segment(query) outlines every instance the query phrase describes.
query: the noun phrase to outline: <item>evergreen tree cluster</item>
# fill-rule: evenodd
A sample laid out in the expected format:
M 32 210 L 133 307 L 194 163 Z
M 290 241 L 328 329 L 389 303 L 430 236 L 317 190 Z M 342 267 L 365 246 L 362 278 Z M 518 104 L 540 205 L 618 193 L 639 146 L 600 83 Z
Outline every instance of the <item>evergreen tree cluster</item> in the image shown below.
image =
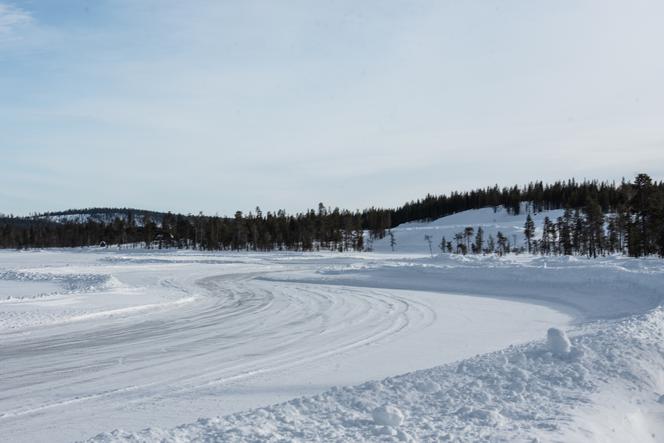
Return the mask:
M 374 217 L 373 211 L 357 212 L 325 208 L 321 203 L 318 212 L 312 210 L 295 215 L 289 215 L 283 210 L 263 214 L 260 208 L 246 215 L 239 211 L 231 218 L 227 217 L 146 212 L 140 217 L 135 217 L 133 209 L 122 210 L 123 217 L 117 216 L 109 223 L 90 218 L 84 223 L 65 219 L 61 222 L 38 216 L 27 218 L 4 217 L 0 219 L 0 248 L 18 248 L 71 247 L 98 245 L 129 245 L 156 248 L 172 247 L 205 250 L 245 250 L 262 251 L 283 250 L 298 251 L 327 250 L 339 251 L 364 250 L 364 227 L 365 219 L 380 224 L 380 220 Z M 378 232 L 370 230 L 370 237 L 384 235 L 384 231 Z M 71 211 L 72 215 L 82 211 Z
M 497 186 L 465 192 L 454 192 L 449 195 L 428 195 L 423 199 L 410 202 L 397 209 L 392 211 L 391 220 L 395 225 L 415 220 L 432 220 L 466 210 L 503 206 L 510 214 L 519 215 L 521 208 L 521 203 L 528 202 L 532 204 L 532 209 L 536 212 L 547 210 L 570 208 L 582 208 L 589 199 L 597 202 L 605 213 L 625 204 L 628 197 L 625 192 L 627 185 L 624 181 L 618 185 L 614 183 L 593 181 L 584 181 L 580 183 L 573 180 L 559 181 L 552 184 L 545 184 L 541 181 L 531 183 L 520 188 L 517 186 L 500 188 Z M 654 185 L 661 189 L 662 184 Z
M 537 229 L 529 212 L 524 227 L 525 246 L 521 246 L 516 238 L 512 241 L 499 231 L 494 239 L 491 235 L 485 243 L 483 229 L 479 227 L 473 240 L 474 227 L 469 226 L 454 236 L 454 243 L 443 238 L 439 246 L 442 252 L 466 254 L 471 253 L 496 253 L 500 255 L 527 251 L 531 253 L 546 255 L 583 255 L 594 258 L 610 254 L 619 253 L 637 257 L 651 255 L 658 255 L 664 258 L 664 187 L 660 184 L 655 183 L 645 174 L 639 174 L 632 184 L 622 183 L 614 201 L 615 206 L 609 206 L 604 209 L 596 196 L 586 194 L 586 201 L 583 206 L 575 208 L 567 206 L 563 214 L 555 220 L 545 217 L 541 229 L 541 234 L 536 238 Z M 541 211 L 544 206 L 540 206 L 534 212 Z
M 342 251 L 371 249 L 373 240 L 389 236 L 392 249 L 397 244 L 390 228 L 409 221 L 431 220 L 465 210 L 503 206 L 511 213 L 519 214 L 523 202 L 528 202 L 532 211 L 566 209 L 565 215 L 557 220 L 546 220 L 541 238 L 535 238 L 535 226 L 530 219 L 524 227 L 526 249 L 532 252 L 548 254 L 584 254 L 590 256 L 619 252 L 635 256 L 658 254 L 664 257 L 664 183 L 653 182 L 646 174 L 639 174 L 632 183 L 623 182 L 619 184 L 593 181 L 562 181 L 549 185 L 537 182 L 521 187 L 501 188 L 495 187 L 447 195 L 429 196 L 394 209 L 369 208 L 361 212 L 327 208 L 321 203 L 317 209 L 290 215 L 283 210 L 264 213 L 258 208 L 246 215 L 239 211 L 232 217 L 162 213 L 129 209 L 102 208 L 87 211 L 98 215 L 81 220 L 75 218 L 54 220 L 52 214 L 28 217 L 0 217 L 0 248 L 71 247 L 98 245 L 130 245 L 152 248 L 176 247 L 206 250 L 301 251 L 323 250 Z M 442 239 L 439 248 L 447 252 L 471 253 L 494 252 L 501 254 L 520 250 L 516 243 L 502 235 L 486 238 L 481 228 L 469 227 L 450 240 Z M 71 210 L 58 215 L 74 215 L 82 212 Z

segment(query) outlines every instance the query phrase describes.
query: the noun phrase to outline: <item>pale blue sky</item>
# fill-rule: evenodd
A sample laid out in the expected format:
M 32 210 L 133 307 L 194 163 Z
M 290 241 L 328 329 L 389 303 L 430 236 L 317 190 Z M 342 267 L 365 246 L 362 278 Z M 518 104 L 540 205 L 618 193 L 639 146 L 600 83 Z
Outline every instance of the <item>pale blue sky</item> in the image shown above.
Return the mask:
M 305 1 L 188 1 L 162 0 L 0 1 L 0 212 L 22 214 L 75 207 L 126 206 L 163 210 L 228 214 L 260 205 L 265 210 L 303 210 L 320 202 L 341 207 L 393 206 L 426 194 L 568 177 L 614 179 L 644 171 L 662 180 L 664 173 L 664 3 L 657 1 Z

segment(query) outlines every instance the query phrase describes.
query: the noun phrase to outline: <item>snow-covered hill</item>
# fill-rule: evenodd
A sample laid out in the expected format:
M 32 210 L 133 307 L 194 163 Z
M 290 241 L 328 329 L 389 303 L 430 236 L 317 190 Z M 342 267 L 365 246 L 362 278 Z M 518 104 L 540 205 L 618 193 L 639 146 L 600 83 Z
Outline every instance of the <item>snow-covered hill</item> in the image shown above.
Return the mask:
M 441 252 L 439 246 L 443 237 L 454 243 L 454 237 L 456 233 L 462 233 L 466 227 L 473 227 L 476 232 L 479 226 L 484 230 L 485 242 L 491 234 L 495 238 L 499 231 L 506 235 L 511 244 L 520 247 L 525 245 L 525 240 L 523 232 L 527 215 L 529 212 L 537 228 L 536 236 L 541 235 L 541 227 L 545 217 L 549 217 L 552 221 L 563 215 L 564 210 L 543 211 L 534 214 L 529 205 L 523 202 L 519 216 L 510 214 L 501 206 L 495 208 L 486 208 L 464 211 L 429 222 L 414 222 L 406 223 L 392 229 L 396 244 L 393 252 L 406 253 L 429 254 L 429 247 L 424 235 L 431 235 L 434 254 Z M 380 252 L 392 251 L 389 235 L 382 239 L 376 239 L 373 243 L 373 251 Z
M 51 222 L 60 223 L 72 222 L 77 223 L 86 223 L 89 221 L 105 224 L 112 224 L 117 218 L 127 223 L 131 217 L 135 226 L 143 226 L 146 215 L 150 221 L 155 222 L 159 227 L 164 213 L 143 210 L 131 209 L 116 209 L 102 208 L 100 209 L 88 209 L 46 213 L 35 217 Z

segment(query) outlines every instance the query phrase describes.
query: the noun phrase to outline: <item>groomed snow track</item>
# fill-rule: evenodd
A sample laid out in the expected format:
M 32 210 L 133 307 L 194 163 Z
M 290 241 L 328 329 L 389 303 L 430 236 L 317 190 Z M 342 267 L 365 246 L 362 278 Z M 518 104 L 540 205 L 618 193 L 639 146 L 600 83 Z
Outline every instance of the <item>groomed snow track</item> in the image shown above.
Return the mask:
M 0 252 L 0 436 L 13 442 L 92 440 L 105 442 L 126 441 L 368 440 L 379 441 L 435 439 L 505 441 L 605 441 L 637 435 L 641 441 L 656 441 L 664 432 L 659 426 L 664 400 L 661 304 L 664 299 L 664 261 L 612 257 L 590 261 L 578 258 L 419 256 L 376 254 L 200 254 L 189 252 L 84 251 Z M 572 334 L 572 345 L 582 352 L 566 358 L 552 357 L 541 344 L 550 326 L 562 327 Z M 404 423 L 390 427 L 373 423 L 372 410 L 391 407 L 402 408 Z
M 8 253 L 0 259 L 15 266 L 4 273 L 4 284 L 14 282 L 21 296 L 7 295 L 1 307 L 0 434 L 14 442 L 39 440 L 47 436 L 49 441 L 72 441 L 114 427 L 141 429 L 146 425 L 171 426 L 200 417 L 234 412 L 303 395 L 315 395 L 336 384 L 352 384 L 497 349 L 514 341 L 526 341 L 545 319 L 565 323 L 568 317 L 549 309 L 510 302 L 422 292 L 276 280 L 283 274 L 313 273 L 334 263 L 358 263 L 358 258 L 328 255 L 305 259 L 298 256 L 243 256 L 110 254 L 102 253 L 52 253 L 27 255 Z M 490 326 L 476 331 L 472 340 L 440 350 L 438 338 L 447 335 L 455 341 L 462 325 L 491 324 L 490 318 L 512 315 L 513 324 Z M 31 295 L 22 285 L 31 281 L 52 282 L 61 289 Z M 515 309 L 530 309 L 531 315 L 520 319 Z

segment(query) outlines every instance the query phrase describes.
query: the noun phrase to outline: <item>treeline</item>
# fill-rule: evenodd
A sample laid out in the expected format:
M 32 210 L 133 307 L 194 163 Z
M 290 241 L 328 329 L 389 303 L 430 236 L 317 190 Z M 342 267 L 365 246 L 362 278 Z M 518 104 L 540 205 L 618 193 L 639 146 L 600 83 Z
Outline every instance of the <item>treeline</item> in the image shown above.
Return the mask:
M 521 188 L 517 186 L 500 188 L 497 186 L 460 193 L 455 191 L 449 195 L 427 195 L 424 199 L 410 202 L 395 210 L 391 211 L 391 220 L 395 225 L 414 220 L 432 220 L 466 210 L 503 206 L 511 214 L 519 215 L 523 201 L 532 203 L 532 210 L 537 211 L 571 208 L 582 208 L 589 200 L 597 202 L 605 213 L 616 209 L 625 204 L 629 199 L 628 184 L 623 181 L 619 184 L 606 182 L 586 181 L 579 183 L 574 180 L 569 180 L 546 184 L 540 181 L 531 183 Z M 661 189 L 663 184 L 659 183 L 656 187 Z
M 545 217 L 542 225 L 538 230 L 530 214 L 527 215 L 522 237 L 511 239 L 498 230 L 495 239 L 492 235 L 486 236 L 482 227 L 475 228 L 470 226 L 455 234 L 453 239 L 442 238 L 439 247 L 442 252 L 465 254 L 470 253 L 479 254 L 496 253 L 500 255 L 525 252 L 546 255 L 584 255 L 593 258 L 609 254 L 619 253 L 637 257 L 651 255 L 658 255 L 664 258 L 664 190 L 661 184 L 656 184 L 645 174 L 639 174 L 631 185 L 622 183 L 612 202 L 613 206 L 603 208 L 599 201 L 591 195 L 587 195 L 585 205 L 574 209 L 568 206 L 562 215 L 555 220 Z M 432 239 L 424 237 L 431 247 Z
M 327 208 L 320 204 L 317 212 L 313 210 L 291 216 L 282 210 L 264 214 L 259 208 L 246 215 L 238 211 L 233 218 L 214 216 L 163 213 L 156 217 L 152 212 L 136 217 L 133 210 L 127 210 L 123 216 L 118 216 L 110 223 L 100 222 L 91 217 L 86 222 L 68 221 L 57 222 L 41 217 L 0 219 L 0 248 L 13 248 L 71 247 L 97 245 L 128 245 L 155 248 L 173 247 L 206 250 L 252 250 L 257 251 L 290 250 L 294 251 L 333 250 L 337 251 L 364 250 L 364 225 L 368 222 L 382 224 L 379 220 L 385 213 L 372 210 L 357 212 Z M 372 230 L 370 236 L 380 235 Z M 82 211 L 71 211 L 72 215 Z
M 52 214 L 26 218 L 8 217 L 0 218 L 0 248 L 70 247 L 119 244 L 155 248 L 171 247 L 210 250 L 298 251 L 329 250 L 337 251 L 364 250 L 375 238 L 383 238 L 390 228 L 405 222 L 434 219 L 469 209 L 504 206 L 510 213 L 519 214 L 523 202 L 529 202 L 531 210 L 569 209 L 561 220 L 549 220 L 544 230 L 546 235 L 539 239 L 532 236 L 526 241 L 531 252 L 596 255 L 613 252 L 621 252 L 635 256 L 664 253 L 664 184 L 653 182 L 646 174 L 639 174 L 632 183 L 614 183 L 591 181 L 577 182 L 573 180 L 557 182 L 551 185 L 535 182 L 523 187 L 500 188 L 496 187 L 446 195 L 429 196 L 394 209 L 371 208 L 363 211 L 352 211 L 329 208 L 320 203 L 318 209 L 292 215 L 282 210 L 264 213 L 258 208 L 246 215 L 239 211 L 232 217 L 160 213 L 127 209 L 123 210 L 104 208 L 103 214 L 122 213 L 108 222 L 89 217 L 86 221 L 52 221 Z M 441 249 L 451 252 L 474 252 L 487 252 L 505 253 L 519 250 L 518 241 L 502 238 L 482 238 L 480 246 L 476 242 L 479 231 L 472 234 L 473 243 L 466 232 L 448 248 L 446 239 Z M 81 211 L 72 211 L 57 214 L 76 214 Z

